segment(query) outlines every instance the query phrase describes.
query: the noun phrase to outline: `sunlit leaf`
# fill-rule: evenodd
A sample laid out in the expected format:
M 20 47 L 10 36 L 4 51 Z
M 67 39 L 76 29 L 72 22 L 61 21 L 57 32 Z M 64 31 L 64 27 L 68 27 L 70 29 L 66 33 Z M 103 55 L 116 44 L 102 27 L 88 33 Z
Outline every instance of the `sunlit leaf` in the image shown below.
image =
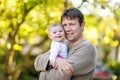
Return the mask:
M 22 50 L 22 46 L 21 46 L 17 44 L 15 44 L 14 47 L 15 50 L 21 51 Z

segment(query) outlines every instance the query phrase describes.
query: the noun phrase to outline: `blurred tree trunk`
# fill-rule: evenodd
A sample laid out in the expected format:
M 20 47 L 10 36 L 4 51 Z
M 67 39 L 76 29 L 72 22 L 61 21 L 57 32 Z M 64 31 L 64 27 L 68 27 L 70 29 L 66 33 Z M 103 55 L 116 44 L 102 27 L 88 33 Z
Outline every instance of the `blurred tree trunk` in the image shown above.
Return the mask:
M 5 55 L 7 55 L 6 60 L 5 73 L 5 78 L 7 78 L 9 80 L 17 80 L 13 78 L 15 77 L 14 76 L 21 72 L 21 68 L 20 66 L 17 70 L 16 68 L 17 64 L 16 66 L 14 60 L 15 53 L 14 46 L 16 43 L 17 34 L 22 23 L 24 22 L 25 18 L 32 8 L 32 7 L 27 10 L 26 9 L 25 5 L 24 7 L 25 7 L 23 11 L 23 15 L 22 13 L 23 16 L 21 20 L 22 21 L 18 21 L 18 20 L 16 22 L 16 26 L 15 30 L 10 33 L 9 32 L 8 41 L 7 42 L 11 45 L 9 51 L 8 49 L 8 53 Z M 18 18 L 17 14 L 18 15 L 16 12 L 16 18 L 17 20 Z M 11 25 L 13 24 L 12 22 Z
M 118 63 L 118 61 L 119 49 L 120 43 L 118 46 L 117 44 L 116 51 L 116 56 L 115 54 L 116 63 Z

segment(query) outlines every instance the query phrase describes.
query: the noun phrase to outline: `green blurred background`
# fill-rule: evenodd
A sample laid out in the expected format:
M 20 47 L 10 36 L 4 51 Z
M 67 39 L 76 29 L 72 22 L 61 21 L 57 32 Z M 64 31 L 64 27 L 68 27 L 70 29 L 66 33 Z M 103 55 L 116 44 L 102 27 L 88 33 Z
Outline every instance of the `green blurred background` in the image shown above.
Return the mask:
M 68 0 L 0 0 L 0 80 L 37 80 L 39 74 L 35 71 L 34 66 L 34 61 L 36 57 L 37 56 L 45 52 L 49 49 L 50 44 L 50 40 L 47 35 L 48 35 L 47 28 L 50 24 L 56 22 L 60 22 L 60 18 L 63 11 L 65 9 L 73 6 L 78 8 L 82 11 L 85 16 L 86 25 L 85 28 L 84 35 L 85 35 L 87 39 L 94 43 L 97 48 L 98 52 L 98 59 L 97 63 L 99 70 L 97 68 L 94 78 L 94 80 L 120 80 L 120 0 Z M 102 72 L 101 74 L 97 74 L 97 69 L 100 73 L 101 69 L 104 72 L 108 70 L 109 76 L 107 73 L 107 78 L 105 73 L 102 78 Z M 107 65 L 107 68 L 102 67 Z

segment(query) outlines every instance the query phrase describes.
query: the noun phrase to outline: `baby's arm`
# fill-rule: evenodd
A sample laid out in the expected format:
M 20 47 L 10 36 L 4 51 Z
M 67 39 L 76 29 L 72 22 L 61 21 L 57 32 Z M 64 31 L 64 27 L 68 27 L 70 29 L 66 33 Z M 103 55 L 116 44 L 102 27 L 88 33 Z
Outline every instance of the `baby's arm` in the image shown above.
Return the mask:
M 50 64 L 55 68 L 57 67 L 56 60 L 57 55 L 58 56 L 60 49 L 60 44 L 61 43 L 52 41 L 50 49 L 50 57 L 49 55 Z

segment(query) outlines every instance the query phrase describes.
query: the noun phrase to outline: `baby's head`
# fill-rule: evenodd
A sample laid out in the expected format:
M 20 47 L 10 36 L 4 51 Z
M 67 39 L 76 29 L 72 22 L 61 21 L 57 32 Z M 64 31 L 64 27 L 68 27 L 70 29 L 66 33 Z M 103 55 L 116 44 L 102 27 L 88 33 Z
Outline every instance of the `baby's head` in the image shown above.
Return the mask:
M 62 42 L 64 39 L 65 35 L 64 31 L 62 27 L 59 23 L 55 23 L 53 24 L 48 27 L 48 34 L 49 38 L 55 41 Z

